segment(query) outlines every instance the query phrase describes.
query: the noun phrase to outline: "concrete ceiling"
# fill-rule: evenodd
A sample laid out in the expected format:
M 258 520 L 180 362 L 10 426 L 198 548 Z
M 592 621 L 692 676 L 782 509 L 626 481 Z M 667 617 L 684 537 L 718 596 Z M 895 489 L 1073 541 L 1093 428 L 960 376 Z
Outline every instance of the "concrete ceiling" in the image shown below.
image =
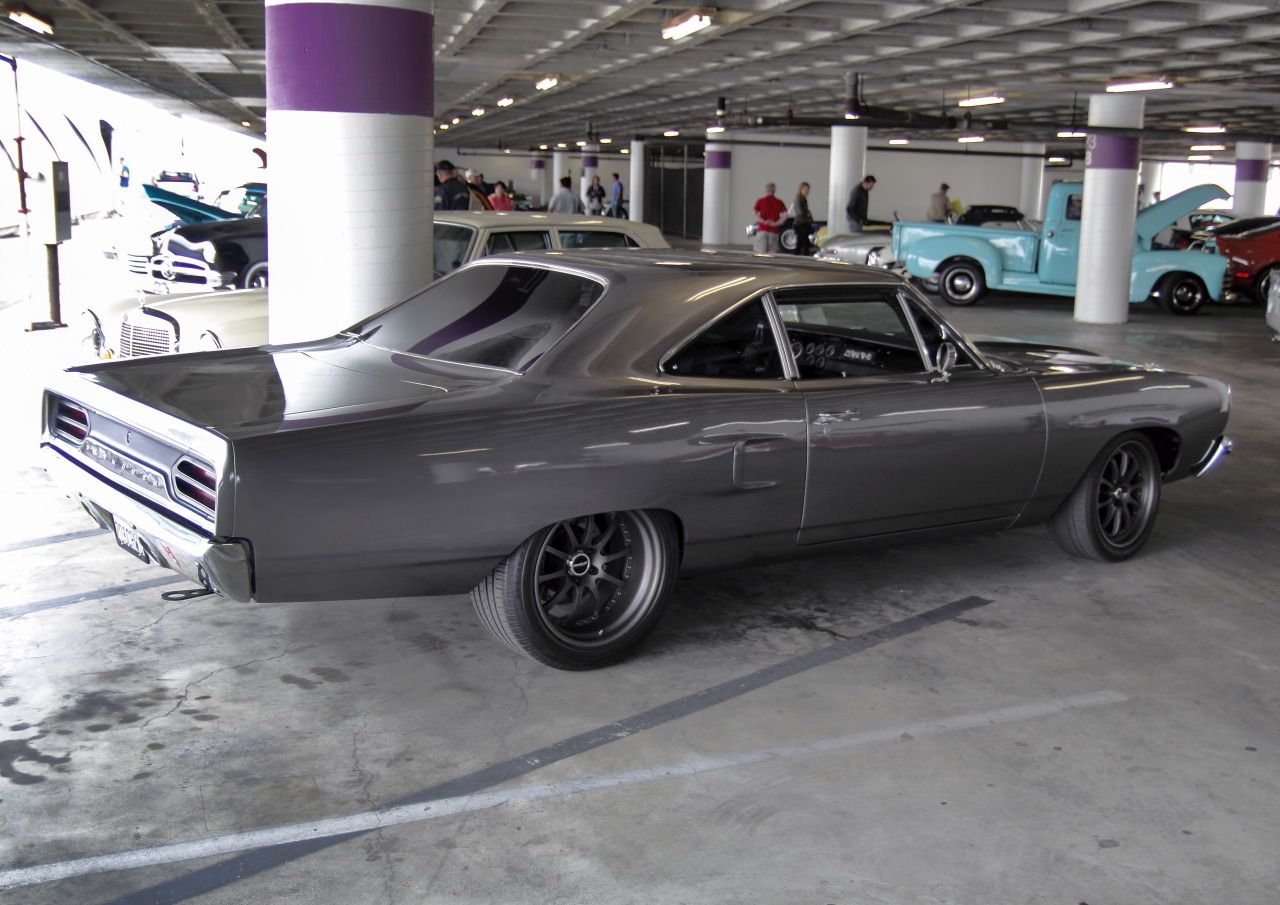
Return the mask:
M 843 117 L 848 76 L 859 73 L 866 104 L 914 115 L 916 125 L 872 127 L 871 139 L 956 137 L 964 128 L 928 129 L 934 116 L 961 117 L 960 98 L 999 92 L 1007 102 L 970 111 L 990 138 L 1047 142 L 1053 149 L 1079 151 L 1082 142 L 1057 140 L 1056 131 L 1086 121 L 1088 98 L 1114 79 L 1166 76 L 1178 87 L 1146 94 L 1145 154 L 1180 159 L 1205 138 L 1183 137 L 1182 126 L 1220 123 L 1230 130 L 1216 159 L 1230 160 L 1233 140 L 1274 140 L 1280 153 L 1280 0 L 717 0 L 714 27 L 676 42 L 661 39 L 660 24 L 689 7 L 663 0 L 434 0 L 436 122 L 462 121 L 437 135 L 437 145 L 473 149 L 532 147 L 604 136 L 620 142 L 673 129 L 696 138 L 715 119 L 718 99 L 725 98 L 731 123 L 755 116 L 820 133 Z M 56 20 L 56 34 L 44 39 L 6 22 L 0 25 L 0 52 L 153 101 L 163 107 L 262 132 L 266 117 L 264 13 L 263 0 L 27 0 L 27 6 Z M 557 74 L 559 87 L 536 92 L 535 80 Z M 515 103 L 500 109 L 495 102 L 509 94 Z

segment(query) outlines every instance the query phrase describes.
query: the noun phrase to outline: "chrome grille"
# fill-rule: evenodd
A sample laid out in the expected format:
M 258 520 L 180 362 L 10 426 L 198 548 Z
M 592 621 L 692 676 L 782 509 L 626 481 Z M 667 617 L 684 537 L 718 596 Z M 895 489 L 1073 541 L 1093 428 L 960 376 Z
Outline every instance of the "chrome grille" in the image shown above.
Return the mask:
M 140 309 L 127 313 L 121 325 L 119 351 L 120 357 L 137 357 L 169 353 L 177 350 L 177 336 L 173 324 L 166 320 L 149 314 Z

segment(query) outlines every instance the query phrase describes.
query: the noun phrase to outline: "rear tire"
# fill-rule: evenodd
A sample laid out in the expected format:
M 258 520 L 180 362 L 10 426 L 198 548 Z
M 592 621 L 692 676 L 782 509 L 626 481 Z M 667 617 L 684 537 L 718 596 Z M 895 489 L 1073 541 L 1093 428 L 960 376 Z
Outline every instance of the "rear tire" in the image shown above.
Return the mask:
M 1154 525 L 1159 505 L 1161 476 L 1157 454 L 1151 442 L 1140 432 L 1128 432 L 1111 440 L 1091 465 L 1075 488 L 1049 522 L 1051 534 L 1070 555 L 1102 561 L 1122 561 L 1135 555 L 1145 543 Z
M 268 288 L 268 261 L 262 261 L 254 264 L 247 269 L 242 279 L 242 288 L 250 289 Z
M 655 627 L 664 610 L 675 577 L 678 560 L 677 531 L 670 515 L 642 510 L 604 513 L 561 521 L 533 534 L 471 592 L 472 602 L 484 626 L 506 646 L 543 664 L 564 670 L 586 670 L 611 665 L 631 653 Z
M 986 292 L 986 287 L 984 273 L 980 266 L 970 261 L 962 261 L 945 266 L 938 275 L 938 293 L 944 301 L 955 306 L 969 306 L 975 304 Z
M 1198 312 L 1208 299 L 1208 293 L 1202 281 L 1196 276 L 1186 273 L 1169 273 L 1160 280 L 1157 292 L 1161 308 L 1169 313 L 1181 315 L 1192 315 Z

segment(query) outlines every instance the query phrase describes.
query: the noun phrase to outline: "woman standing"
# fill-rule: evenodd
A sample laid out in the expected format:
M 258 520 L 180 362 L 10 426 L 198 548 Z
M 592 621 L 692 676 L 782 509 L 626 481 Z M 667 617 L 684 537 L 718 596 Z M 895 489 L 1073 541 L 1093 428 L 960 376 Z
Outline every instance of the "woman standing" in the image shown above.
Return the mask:
M 791 211 L 793 219 L 792 226 L 796 236 L 795 255 L 812 256 L 813 250 L 810 239 L 813 228 L 813 220 L 807 199 L 810 189 L 809 183 L 801 182 Z
M 512 201 L 511 197 L 507 192 L 505 184 L 499 180 L 494 187 L 494 192 L 488 196 L 494 211 L 512 211 Z

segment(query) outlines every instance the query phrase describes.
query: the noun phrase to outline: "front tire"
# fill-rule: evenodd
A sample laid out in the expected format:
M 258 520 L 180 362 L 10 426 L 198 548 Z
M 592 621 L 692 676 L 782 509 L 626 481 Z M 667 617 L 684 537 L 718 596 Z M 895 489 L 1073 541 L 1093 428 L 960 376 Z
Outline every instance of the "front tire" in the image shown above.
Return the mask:
M 1194 275 L 1185 273 L 1170 273 L 1163 277 L 1159 283 L 1158 294 L 1161 307 L 1168 313 L 1183 315 L 1192 315 L 1198 312 L 1208 299 L 1208 293 L 1202 281 Z
M 1103 450 L 1049 522 L 1051 532 L 1060 545 L 1071 555 L 1101 561 L 1122 561 L 1135 555 L 1145 543 L 1154 525 L 1159 505 L 1161 475 L 1157 454 L 1150 440 L 1139 432 L 1128 432 L 1112 440 Z
M 975 304 L 986 292 L 985 278 L 981 267 L 974 262 L 962 261 L 945 266 L 938 276 L 938 293 L 944 301 L 955 306 L 969 306 Z
M 496 638 L 514 650 L 548 666 L 568 670 L 586 670 L 611 665 L 631 653 L 653 629 L 662 615 L 675 577 L 678 558 L 677 532 L 671 516 L 647 510 L 603 513 L 564 520 L 539 531 L 523 543 L 470 594 L 482 623 Z
M 262 261 L 254 264 L 247 269 L 241 281 L 242 288 L 249 289 L 264 289 L 268 287 L 268 261 Z

